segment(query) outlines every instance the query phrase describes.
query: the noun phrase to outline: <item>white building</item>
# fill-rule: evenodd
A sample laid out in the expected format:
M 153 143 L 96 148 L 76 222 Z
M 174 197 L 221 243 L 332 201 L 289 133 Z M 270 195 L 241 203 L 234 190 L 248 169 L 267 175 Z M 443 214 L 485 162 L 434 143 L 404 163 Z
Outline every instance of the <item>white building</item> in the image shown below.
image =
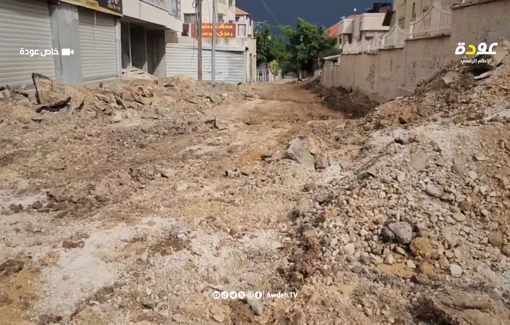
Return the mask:
M 24 85 L 28 87 L 32 86 L 31 73 L 38 72 L 65 84 L 78 84 L 118 79 L 122 73 L 122 66 L 134 65 L 158 76 L 166 76 L 165 63 L 169 60 L 165 52 L 166 34 L 176 35 L 182 31 L 180 0 L 121 0 L 99 1 L 67 0 L 0 0 L 0 86 L 7 85 L 14 87 Z M 52 50 L 58 51 L 69 50 L 70 55 L 50 54 Z M 23 55 L 31 50 L 34 55 Z
M 218 0 L 218 6 L 217 21 L 220 23 L 231 23 L 235 22 L 235 0 Z M 196 8 L 194 7 L 195 1 L 189 0 L 182 0 L 182 19 L 185 24 L 196 23 Z M 213 23 L 213 0 L 202 0 L 202 23 Z
M 125 68 L 132 66 L 140 69 L 158 77 L 166 77 L 166 61 L 171 58 L 166 56 L 166 49 L 167 35 L 175 34 L 182 32 L 181 0 L 123 0 L 123 15 L 121 27 L 122 43 L 122 67 Z
M 216 71 L 215 80 L 219 82 L 225 82 L 234 84 L 255 81 L 256 61 L 256 42 L 253 36 L 253 23 L 248 13 L 235 8 L 235 0 L 219 0 L 216 48 Z M 198 79 L 198 42 L 196 32 L 197 10 L 194 6 L 195 0 L 182 0 L 182 18 L 184 23 L 182 33 L 167 43 L 167 58 L 166 72 L 167 76 L 185 75 Z M 202 7 L 203 34 L 202 67 L 202 77 L 204 81 L 211 80 L 212 18 L 212 6 L 213 0 L 203 0 Z M 236 16 L 236 10 L 240 14 Z

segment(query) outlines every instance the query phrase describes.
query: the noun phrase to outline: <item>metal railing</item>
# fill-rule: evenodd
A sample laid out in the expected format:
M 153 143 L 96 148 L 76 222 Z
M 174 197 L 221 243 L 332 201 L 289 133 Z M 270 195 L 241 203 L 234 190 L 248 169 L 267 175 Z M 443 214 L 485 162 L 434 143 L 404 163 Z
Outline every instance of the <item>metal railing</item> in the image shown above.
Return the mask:
M 387 33 L 382 36 L 381 37 L 381 48 L 388 49 L 386 48 L 403 47 L 405 44 L 406 34 L 398 25 L 394 25 Z
M 410 33 L 409 38 L 413 38 L 422 36 L 435 35 L 443 33 L 450 31 L 451 27 L 452 19 L 452 10 L 449 5 L 434 3 L 429 10 L 424 13 L 416 18 L 414 22 L 411 22 L 410 29 Z
M 452 15 L 452 11 L 451 6 L 435 2 L 431 8 L 417 18 L 410 26 L 410 30 L 406 32 L 397 23 L 387 32 L 383 34 L 375 33 L 374 37 L 367 39 L 364 37 L 354 40 L 350 43 L 343 44 L 342 48 L 342 52 L 346 54 L 364 53 L 368 52 L 377 51 L 381 49 L 400 48 L 405 46 L 406 39 L 412 39 L 418 37 L 433 36 L 451 31 Z

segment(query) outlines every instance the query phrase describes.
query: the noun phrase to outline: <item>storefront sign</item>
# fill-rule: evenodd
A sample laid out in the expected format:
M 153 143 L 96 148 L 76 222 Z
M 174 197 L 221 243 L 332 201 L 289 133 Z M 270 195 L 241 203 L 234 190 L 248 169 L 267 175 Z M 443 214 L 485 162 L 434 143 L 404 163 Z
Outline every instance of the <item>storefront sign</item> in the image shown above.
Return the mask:
M 63 2 L 71 4 L 78 6 L 85 7 L 94 10 L 114 15 L 122 16 L 122 0 L 60 0 Z
M 216 37 L 221 38 L 235 38 L 237 34 L 236 24 L 232 23 L 228 23 L 226 24 L 222 23 L 216 25 Z M 204 23 L 206 24 L 202 24 L 202 32 L 203 38 L 212 38 L 212 24 L 208 23 Z M 191 30 L 192 37 L 196 37 L 197 33 L 195 26 L 196 25 L 192 23 Z
M 168 6 L 167 5 L 166 0 L 139 0 L 141 1 L 152 5 L 166 11 L 168 10 Z

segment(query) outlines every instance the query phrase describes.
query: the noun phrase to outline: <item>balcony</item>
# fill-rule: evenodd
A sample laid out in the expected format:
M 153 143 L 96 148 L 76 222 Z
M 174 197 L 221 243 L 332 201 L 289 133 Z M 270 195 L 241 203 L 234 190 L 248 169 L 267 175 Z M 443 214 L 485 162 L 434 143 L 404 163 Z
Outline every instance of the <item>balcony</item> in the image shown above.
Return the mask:
M 447 33 L 451 30 L 452 16 L 452 10 L 449 4 L 434 3 L 427 11 L 420 15 L 412 22 L 411 21 L 409 40 L 418 37 L 424 37 L 438 35 Z

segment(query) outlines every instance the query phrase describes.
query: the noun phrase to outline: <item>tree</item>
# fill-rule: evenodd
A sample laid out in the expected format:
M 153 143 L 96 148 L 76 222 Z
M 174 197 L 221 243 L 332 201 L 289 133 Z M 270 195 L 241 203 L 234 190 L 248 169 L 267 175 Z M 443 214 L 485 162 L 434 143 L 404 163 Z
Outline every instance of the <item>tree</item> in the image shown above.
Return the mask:
M 256 32 L 257 56 L 257 66 L 261 64 L 267 64 L 274 60 L 271 48 L 272 46 L 272 33 L 270 27 L 266 24 L 263 29 Z
M 282 65 L 286 60 L 290 59 L 290 54 L 288 46 L 282 36 L 273 35 L 269 26 L 265 25 L 263 29 L 256 32 L 257 48 L 257 65 L 262 64 L 268 64 L 274 61 L 277 61 L 278 65 Z
M 282 27 L 282 32 L 288 37 L 291 57 L 291 59 L 297 66 L 299 71 L 304 71 L 312 73 L 317 65 L 321 52 L 323 52 L 334 48 L 335 43 L 335 39 L 328 36 L 324 27 L 318 27 L 317 25 L 309 23 L 298 17 L 296 29 L 289 26 Z

